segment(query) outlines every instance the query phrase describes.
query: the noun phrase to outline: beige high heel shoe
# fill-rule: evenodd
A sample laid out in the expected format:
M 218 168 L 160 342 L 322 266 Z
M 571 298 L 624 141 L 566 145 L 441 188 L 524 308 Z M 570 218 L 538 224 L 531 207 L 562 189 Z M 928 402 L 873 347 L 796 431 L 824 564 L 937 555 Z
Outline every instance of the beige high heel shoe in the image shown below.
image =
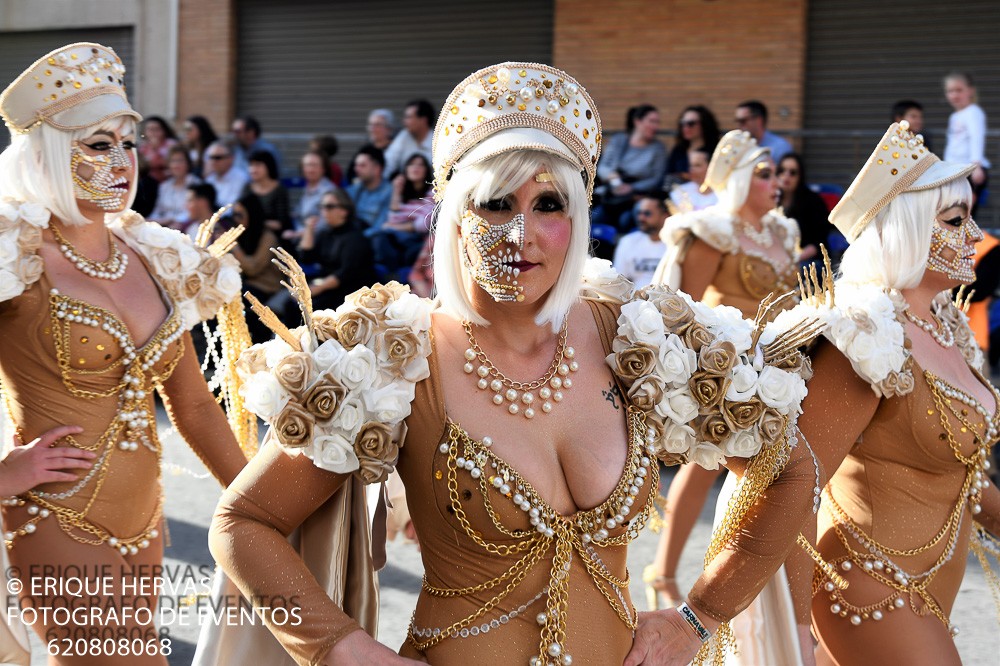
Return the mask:
M 675 577 L 659 576 L 651 564 L 644 569 L 643 580 L 646 586 L 647 605 L 649 610 L 657 610 L 673 608 L 685 600 L 679 590 Z

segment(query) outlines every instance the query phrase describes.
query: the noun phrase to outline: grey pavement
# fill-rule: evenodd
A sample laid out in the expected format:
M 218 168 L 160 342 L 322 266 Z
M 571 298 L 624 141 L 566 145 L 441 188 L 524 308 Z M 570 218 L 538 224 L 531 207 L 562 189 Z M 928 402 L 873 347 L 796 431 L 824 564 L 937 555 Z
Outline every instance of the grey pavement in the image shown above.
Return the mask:
M 171 466 L 164 472 L 165 512 L 169 522 L 171 545 L 167 550 L 165 564 L 169 567 L 211 567 L 212 560 L 206 544 L 207 530 L 220 490 L 215 480 L 208 476 L 200 462 L 180 438 L 174 436 L 164 441 L 164 461 L 191 470 L 201 479 Z M 997 614 L 978 561 L 970 555 L 966 576 L 959 594 L 953 616 L 961 631 L 956 641 L 964 663 L 973 666 L 995 666 L 1000 664 L 1000 634 L 997 623 Z M 419 553 L 415 547 L 397 541 L 388 543 L 388 564 L 380 575 L 381 593 L 381 610 L 378 639 L 396 649 L 402 644 L 420 586 L 422 571 Z M 712 514 L 719 485 L 716 484 L 681 560 L 678 576 L 682 588 L 687 589 L 697 577 L 701 568 L 701 558 L 710 539 Z M 641 580 L 642 569 L 653 557 L 658 537 L 647 529 L 630 547 L 629 568 L 632 573 L 632 599 L 640 610 L 645 610 L 645 596 Z M 168 625 L 174 649 L 169 661 L 172 666 L 188 666 L 197 640 L 198 626 Z M 34 639 L 32 666 L 43 666 L 45 662 L 44 648 Z M 669 480 L 669 471 L 664 477 L 664 488 Z

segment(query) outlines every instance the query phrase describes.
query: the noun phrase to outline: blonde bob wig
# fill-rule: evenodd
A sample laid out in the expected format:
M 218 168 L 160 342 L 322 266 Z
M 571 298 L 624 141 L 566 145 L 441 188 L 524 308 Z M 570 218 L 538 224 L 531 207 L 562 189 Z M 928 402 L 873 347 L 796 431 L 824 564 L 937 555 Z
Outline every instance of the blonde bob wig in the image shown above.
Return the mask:
M 129 116 L 118 116 L 98 125 L 78 130 L 62 131 L 43 122 L 26 134 L 13 134 L 10 146 L 0 153 L 0 196 L 43 205 L 64 223 L 71 225 L 85 225 L 91 221 L 79 211 L 70 167 L 73 142 L 85 139 L 101 131 L 119 132 L 122 137 L 135 134 L 135 120 Z M 137 172 L 133 178 L 124 209 L 131 207 L 136 193 L 138 178 Z M 136 161 L 136 151 L 132 149 L 132 158 Z
M 570 241 L 560 276 L 550 291 L 535 320 L 539 325 L 548 324 L 557 332 L 570 308 L 579 298 L 583 267 L 588 257 L 589 239 L 589 210 L 586 187 L 577 165 L 547 152 L 532 150 L 517 150 L 498 155 L 469 166 L 456 168 L 437 211 L 433 266 L 436 290 L 443 309 L 458 318 L 486 327 L 490 323 L 474 309 L 471 298 L 472 290 L 481 289 L 468 273 L 462 261 L 460 226 L 463 213 L 471 206 L 478 206 L 513 193 L 541 169 L 553 175 L 552 184 L 564 201 L 571 221 Z
M 896 197 L 874 218 L 845 252 L 840 267 L 841 279 L 853 283 L 872 283 L 884 288 L 905 289 L 916 287 L 921 281 L 928 261 L 932 230 L 938 213 L 952 206 L 963 204 L 971 208 L 972 192 L 967 179 L 959 178 L 929 190 L 902 193 Z

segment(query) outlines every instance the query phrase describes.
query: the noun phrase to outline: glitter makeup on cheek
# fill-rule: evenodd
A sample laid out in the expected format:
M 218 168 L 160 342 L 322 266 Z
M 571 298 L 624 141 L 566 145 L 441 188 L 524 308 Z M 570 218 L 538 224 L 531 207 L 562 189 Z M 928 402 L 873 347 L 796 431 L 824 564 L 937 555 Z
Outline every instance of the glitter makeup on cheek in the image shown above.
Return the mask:
M 117 143 L 112 146 L 107 155 L 88 156 L 78 145 L 74 144 L 71 150 L 71 170 L 75 194 L 78 199 L 92 202 L 107 211 L 118 211 L 124 206 L 129 189 L 119 185 L 129 185 L 128 179 L 123 176 L 115 176 L 114 170 L 120 167 L 129 168 L 131 164 L 130 156 L 122 143 Z M 84 179 L 79 173 L 80 164 L 86 164 L 92 168 L 94 172 L 89 179 Z
M 520 270 L 510 264 L 521 260 L 519 250 L 523 248 L 525 219 L 523 214 L 519 214 L 503 225 L 490 225 L 488 221 L 470 210 L 466 210 L 462 217 L 462 255 L 463 261 L 472 278 L 497 302 L 522 300 L 523 287 L 518 284 L 517 278 Z

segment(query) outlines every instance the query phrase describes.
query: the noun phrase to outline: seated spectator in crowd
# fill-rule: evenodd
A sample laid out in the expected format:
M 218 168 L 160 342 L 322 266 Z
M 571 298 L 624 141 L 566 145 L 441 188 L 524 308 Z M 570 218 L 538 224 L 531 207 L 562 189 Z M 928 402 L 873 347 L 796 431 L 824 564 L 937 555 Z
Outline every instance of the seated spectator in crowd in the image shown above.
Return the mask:
M 322 216 L 306 225 L 298 246 L 298 253 L 303 264 L 315 264 L 319 266 L 318 274 L 311 279 L 310 286 L 314 309 L 335 308 L 343 303 L 345 296 L 375 281 L 373 251 L 370 243 L 354 215 L 354 204 L 343 190 L 337 189 L 323 193 L 320 207 Z M 292 303 L 285 307 L 288 319 L 297 321 L 299 317 L 296 306 L 294 312 L 287 312 Z
M 204 116 L 195 115 L 188 117 L 183 126 L 184 136 L 183 142 L 188 151 L 193 166 L 191 171 L 202 178 L 206 172 L 205 157 L 208 147 L 219 138 L 210 123 Z
M 757 100 L 750 100 L 737 105 L 734 120 L 738 128 L 749 132 L 757 142 L 758 146 L 770 148 L 772 160 L 777 164 L 785 154 L 792 152 L 792 147 L 787 140 L 767 130 L 768 116 L 767 107 L 761 102 Z
M 892 106 L 892 122 L 898 122 L 905 120 L 909 123 L 911 131 L 915 134 L 922 134 L 924 130 L 924 116 L 923 107 L 919 102 L 912 100 L 901 100 Z M 930 142 L 925 134 L 924 139 L 924 146 L 930 150 Z
M 385 163 L 382 151 L 372 146 L 363 146 L 355 157 L 354 166 L 356 177 L 355 181 L 346 191 L 355 204 L 355 215 L 363 223 L 365 235 L 371 237 L 380 229 L 388 216 L 393 187 L 383 176 Z
M 697 210 L 701 210 L 715 204 L 718 200 L 716 195 L 709 187 L 702 191 L 707 170 L 711 157 L 711 151 L 705 148 L 697 148 L 688 152 L 688 171 L 689 181 L 679 184 L 675 184 L 670 191 L 668 206 L 670 215 Z
M 205 182 L 212 184 L 216 190 L 218 206 L 232 205 L 240 196 L 249 179 L 247 173 L 236 166 L 233 150 L 230 144 L 223 140 L 217 140 L 210 145 L 206 153 L 208 171 L 204 178 Z
M 176 135 L 166 120 L 159 116 L 150 116 L 144 119 L 138 149 L 139 155 L 148 163 L 150 176 L 158 182 L 162 182 L 168 177 L 167 168 L 167 160 L 170 149 L 178 144 Z
M 175 145 L 168 154 L 168 169 L 169 177 L 159 184 L 156 205 L 150 216 L 152 220 L 170 228 L 179 229 L 183 228 L 189 220 L 185 204 L 188 186 L 198 183 L 200 179 L 191 172 L 191 162 L 186 148 L 180 145 Z
M 270 249 L 279 245 L 278 236 L 266 224 L 264 211 L 257 197 L 253 196 L 241 197 L 232 207 L 231 217 L 234 224 L 244 226 L 244 231 L 237 237 L 237 244 L 231 252 L 238 261 L 242 272 L 244 289 L 265 303 L 283 289 L 280 284 L 283 273 L 270 261 L 273 256 Z M 254 343 L 264 342 L 274 337 L 269 329 L 255 317 L 247 316 L 247 323 Z
M 274 232 L 279 239 L 284 237 L 285 232 L 293 230 L 291 218 L 290 198 L 287 190 L 278 179 L 278 168 L 272 154 L 266 151 L 257 151 L 249 154 L 249 170 L 250 180 L 241 194 L 241 199 L 249 197 L 257 198 L 263 211 L 267 228 Z
M 613 264 L 616 270 L 634 283 L 638 289 L 650 284 L 656 269 L 666 249 L 665 243 L 660 239 L 659 235 L 667 216 L 667 210 L 663 200 L 652 197 L 642 197 L 635 205 L 634 213 L 638 229 L 620 238 L 615 250 Z
M 666 151 L 664 145 L 655 137 L 660 125 L 660 116 L 655 106 L 645 104 L 628 109 L 626 121 L 626 131 L 613 136 L 604 145 L 604 149 L 597 167 L 598 175 L 605 184 L 601 197 L 600 209 L 595 212 L 595 223 L 609 224 L 623 229 L 631 227 L 630 213 L 634 203 L 642 196 L 659 191 L 663 183 L 666 166 Z
M 667 187 L 679 180 L 685 181 L 690 180 L 689 169 L 689 153 L 693 150 L 704 150 L 710 158 L 714 150 L 720 135 L 718 123 L 713 113 L 704 105 L 687 106 L 681 113 L 678 119 L 676 143 L 668 155 L 667 164 Z
M 392 142 L 396 132 L 395 115 L 388 109 L 375 109 L 369 114 L 367 122 L 367 130 L 368 144 L 380 149 L 384 153 Z M 353 156 L 347 167 L 344 183 L 350 184 L 354 182 L 356 177 L 354 170 L 354 158 Z
M 308 151 L 322 153 L 325 157 L 324 174 L 331 183 L 339 187 L 343 184 L 344 180 L 343 170 L 335 159 L 339 149 L 339 141 L 332 135 L 316 135 L 310 141 L 308 147 Z
M 159 186 L 159 182 L 150 175 L 150 167 L 148 162 L 140 155 L 137 164 L 137 172 L 136 195 L 131 207 L 132 210 L 147 218 L 150 216 L 155 207 Z
M 325 174 L 325 168 L 327 164 L 327 158 L 326 154 L 317 150 L 311 150 L 303 154 L 300 163 L 300 172 L 306 183 L 296 208 L 294 220 L 298 229 L 304 229 L 311 221 L 319 218 L 320 212 L 320 203 L 324 194 L 337 188 Z
M 431 186 L 432 172 L 430 163 L 422 153 L 414 153 L 405 163 L 403 171 L 393 179 L 389 216 L 379 231 L 371 237 L 377 262 L 394 272 L 401 268 L 412 266 L 425 241 L 434 204 Z
M 211 184 L 205 183 L 191 184 L 187 189 L 185 207 L 189 222 L 182 230 L 194 239 L 197 235 L 199 225 L 213 216 L 218 208 L 216 201 L 216 190 Z
M 231 129 L 236 144 L 234 155 L 236 159 L 237 166 L 244 170 L 248 170 L 250 157 L 255 152 L 264 151 L 270 153 L 273 157 L 279 174 L 281 163 L 281 155 L 275 146 L 261 137 L 262 131 L 260 124 L 253 116 L 242 116 L 235 119 L 232 124 Z
M 811 262 L 820 260 L 819 244 L 825 244 L 833 226 L 828 222 L 829 211 L 821 196 L 808 187 L 802 157 L 796 153 L 788 153 L 778 162 L 776 172 L 780 194 L 779 204 L 783 209 L 786 216 L 795 220 L 799 226 L 801 237 L 800 243 L 801 249 L 799 262 Z
M 428 162 L 432 162 L 432 148 L 433 136 L 432 132 L 436 119 L 436 113 L 434 107 L 426 100 L 421 99 L 409 102 L 405 109 L 403 118 L 404 130 L 398 133 L 385 151 L 385 166 L 384 171 L 387 178 L 393 178 L 402 170 L 405 161 L 414 153 L 421 153 L 427 158 Z

